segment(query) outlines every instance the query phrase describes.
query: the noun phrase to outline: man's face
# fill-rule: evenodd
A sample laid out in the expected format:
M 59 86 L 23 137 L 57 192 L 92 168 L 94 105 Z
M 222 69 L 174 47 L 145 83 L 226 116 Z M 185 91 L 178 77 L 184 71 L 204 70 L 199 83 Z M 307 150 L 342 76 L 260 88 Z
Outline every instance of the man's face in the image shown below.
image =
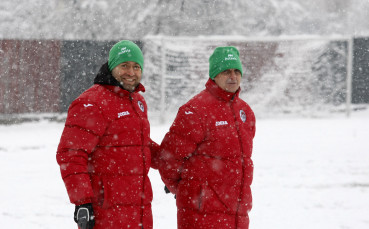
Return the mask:
M 218 74 L 214 79 L 215 82 L 219 87 L 228 92 L 235 93 L 238 89 L 240 87 L 241 77 L 241 73 L 239 70 L 235 69 L 228 69 Z
M 123 88 L 131 92 L 135 90 L 135 89 L 139 84 L 141 80 L 142 76 L 142 70 L 140 66 L 140 65 L 135 62 L 129 61 L 120 64 L 115 67 L 112 71 L 112 76 L 118 81 L 122 84 Z

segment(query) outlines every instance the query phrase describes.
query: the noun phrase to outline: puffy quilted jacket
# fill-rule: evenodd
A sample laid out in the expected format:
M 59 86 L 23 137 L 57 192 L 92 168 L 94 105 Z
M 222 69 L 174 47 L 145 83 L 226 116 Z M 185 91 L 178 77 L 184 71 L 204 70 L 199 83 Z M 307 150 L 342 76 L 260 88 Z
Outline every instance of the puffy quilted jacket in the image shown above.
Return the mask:
M 152 154 L 155 154 L 159 146 L 150 139 L 150 129 L 147 114 L 147 108 L 144 98 L 137 92 L 144 91 L 144 87 L 140 84 L 135 91 L 131 93 L 121 88 L 118 82 L 113 78 L 105 63 L 95 79 L 95 84 L 78 97 L 69 107 L 67 119 L 57 152 L 57 161 L 60 166 L 61 173 L 71 202 L 77 205 L 92 202 L 95 214 L 96 224 L 95 229 L 120 228 L 152 228 L 152 215 L 151 211 L 152 191 L 148 173 L 150 165 L 155 167 L 151 162 Z
M 217 86 L 214 81 L 210 80 L 206 83 L 206 89 L 197 95 L 179 109 L 177 116 L 169 131 L 164 138 L 161 147 L 159 171 L 164 182 L 171 192 L 175 194 L 178 211 L 178 228 L 199 228 L 203 229 L 210 228 L 248 228 L 249 221 L 248 214 L 252 206 L 252 200 L 250 187 L 253 176 L 253 164 L 251 157 L 255 132 L 255 117 L 253 111 L 244 101 L 239 98 L 239 90 L 235 93 L 228 93 Z

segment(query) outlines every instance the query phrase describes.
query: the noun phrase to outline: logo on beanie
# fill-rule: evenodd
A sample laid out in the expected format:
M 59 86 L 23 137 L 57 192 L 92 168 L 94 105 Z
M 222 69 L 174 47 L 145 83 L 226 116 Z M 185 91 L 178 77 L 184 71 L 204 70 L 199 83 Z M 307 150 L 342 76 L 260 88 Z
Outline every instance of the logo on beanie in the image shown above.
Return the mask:
M 240 110 L 240 117 L 243 122 L 247 121 L 246 120 L 246 115 L 244 111 L 242 110 Z
M 226 62 L 228 60 L 237 60 L 236 56 L 235 58 L 233 54 L 228 54 L 228 57 L 225 57 Z
M 126 48 L 128 47 L 124 47 L 120 49 L 122 50 L 117 54 L 120 55 L 121 55 L 125 53 L 131 52 L 131 50 L 129 49 Z

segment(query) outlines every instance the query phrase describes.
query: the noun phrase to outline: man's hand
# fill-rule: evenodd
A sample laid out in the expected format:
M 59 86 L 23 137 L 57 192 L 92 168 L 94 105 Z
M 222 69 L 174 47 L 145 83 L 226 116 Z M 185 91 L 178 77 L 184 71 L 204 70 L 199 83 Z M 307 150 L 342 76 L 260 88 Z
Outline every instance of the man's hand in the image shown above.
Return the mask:
M 90 203 L 86 204 L 75 206 L 74 219 L 74 221 L 78 224 L 79 228 L 84 229 L 93 229 L 93 228 L 95 224 L 94 215 L 92 205 L 93 204 Z

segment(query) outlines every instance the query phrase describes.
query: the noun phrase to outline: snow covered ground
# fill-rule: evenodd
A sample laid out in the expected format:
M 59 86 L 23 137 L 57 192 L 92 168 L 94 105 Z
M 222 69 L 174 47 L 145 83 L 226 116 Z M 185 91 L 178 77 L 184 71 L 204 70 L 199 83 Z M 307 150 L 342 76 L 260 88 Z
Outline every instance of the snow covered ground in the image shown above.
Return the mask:
M 251 221 L 250 229 L 347 229 L 369 229 L 369 111 L 354 114 L 351 118 L 341 117 L 326 119 L 290 119 L 258 120 L 253 157 L 255 165 L 254 181 L 252 187 L 254 198 L 254 207 L 250 214 Z M 3 228 L 76 228 L 73 218 L 74 206 L 69 203 L 66 191 L 59 172 L 55 157 L 56 150 L 63 127 L 63 123 L 40 121 L 0 127 L 0 222 Z M 151 170 L 150 175 L 154 191 L 153 209 L 155 229 L 176 229 L 176 208 L 173 196 L 164 194 L 163 185 L 156 170 Z M 152 138 L 160 143 L 170 124 L 162 125 L 152 125 Z

